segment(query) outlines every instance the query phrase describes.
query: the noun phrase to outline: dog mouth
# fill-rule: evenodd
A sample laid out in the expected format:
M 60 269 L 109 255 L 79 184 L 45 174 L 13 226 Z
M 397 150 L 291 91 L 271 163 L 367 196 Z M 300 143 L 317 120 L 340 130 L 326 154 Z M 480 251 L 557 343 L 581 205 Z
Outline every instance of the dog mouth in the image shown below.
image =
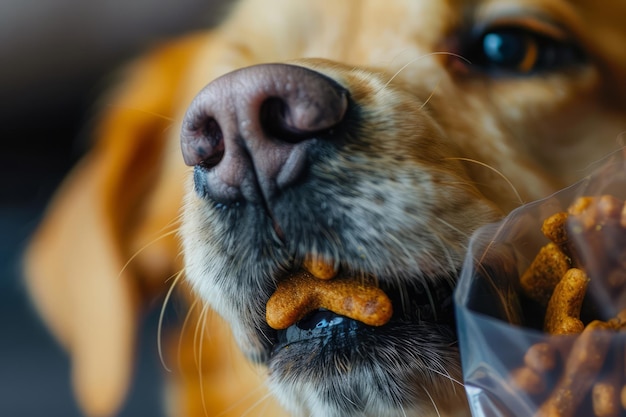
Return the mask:
M 450 328 L 455 327 L 452 296 L 454 284 L 451 277 L 438 277 L 427 282 L 423 279 L 400 283 L 392 283 L 387 280 L 367 278 L 353 279 L 347 273 L 330 278 L 318 278 L 305 269 L 285 276 L 267 303 L 267 322 L 274 330 L 270 356 L 280 355 L 283 351 L 293 349 L 299 350 L 314 346 L 321 353 L 354 350 L 364 343 L 368 343 L 380 336 L 397 331 L 406 326 L 419 326 L 425 324 Z
M 390 415 L 386 410 L 421 408 L 421 404 L 430 404 L 421 391 L 430 392 L 439 397 L 457 401 L 453 382 L 459 378 L 452 296 L 452 281 L 450 276 L 434 278 L 401 281 L 381 278 L 372 281 L 393 307 L 393 311 L 385 322 L 379 325 L 368 324 L 369 320 L 356 314 L 347 315 L 339 308 L 318 307 L 310 310 L 284 328 L 272 329 L 264 335 L 268 338 L 266 364 L 268 371 L 268 383 L 271 390 L 278 393 L 291 392 L 296 400 L 287 400 L 284 405 L 296 409 L 310 397 L 319 401 L 319 415 Z M 346 279 L 356 286 L 359 281 L 349 278 L 352 274 L 346 272 L 347 278 L 340 273 L 334 280 Z M 299 271 L 284 278 L 288 280 L 303 271 Z M 349 300 L 352 296 L 341 292 L 341 296 Z M 369 314 L 380 313 L 377 308 Z M 377 398 L 376 403 L 370 403 L 372 398 Z M 380 309 L 387 304 L 381 302 Z M 365 413 L 371 408 L 373 413 Z

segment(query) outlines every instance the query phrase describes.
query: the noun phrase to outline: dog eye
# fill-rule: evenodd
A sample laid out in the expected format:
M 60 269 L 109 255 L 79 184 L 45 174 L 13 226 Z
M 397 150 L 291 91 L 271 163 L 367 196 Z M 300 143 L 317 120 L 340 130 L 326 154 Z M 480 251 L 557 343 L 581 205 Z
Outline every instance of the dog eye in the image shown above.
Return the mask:
M 521 28 L 508 27 L 490 29 L 475 37 L 468 46 L 464 55 L 471 63 L 471 67 L 487 72 L 514 75 L 525 75 L 557 69 L 583 62 L 584 58 L 582 52 L 574 45 L 566 40 L 554 39 L 548 36 Z

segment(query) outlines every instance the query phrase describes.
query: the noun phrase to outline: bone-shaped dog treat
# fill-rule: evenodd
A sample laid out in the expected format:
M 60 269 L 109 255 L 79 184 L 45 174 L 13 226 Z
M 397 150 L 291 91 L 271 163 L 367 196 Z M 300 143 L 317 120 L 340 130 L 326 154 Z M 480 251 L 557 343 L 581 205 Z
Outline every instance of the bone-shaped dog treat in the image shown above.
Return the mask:
M 372 326 L 380 326 L 388 322 L 393 312 L 391 301 L 383 291 L 374 285 L 361 279 L 341 277 L 330 280 L 321 280 L 306 272 L 302 272 L 290 276 L 280 282 L 275 292 L 267 302 L 266 315 L 267 322 L 273 329 L 285 329 L 298 321 L 311 311 L 322 308 L 332 311 L 337 314 L 345 316 Z

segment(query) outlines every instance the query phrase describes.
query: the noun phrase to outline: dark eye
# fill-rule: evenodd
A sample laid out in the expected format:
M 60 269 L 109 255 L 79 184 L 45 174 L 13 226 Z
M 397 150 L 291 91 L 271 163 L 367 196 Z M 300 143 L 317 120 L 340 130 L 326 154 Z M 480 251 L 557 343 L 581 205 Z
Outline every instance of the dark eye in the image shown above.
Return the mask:
M 557 39 L 521 28 L 509 27 L 502 28 L 492 28 L 475 37 L 466 45 L 464 57 L 471 61 L 471 66 L 482 71 L 495 72 L 514 75 L 523 75 L 553 70 L 582 63 L 584 59 L 582 52 L 572 43 L 565 40 Z

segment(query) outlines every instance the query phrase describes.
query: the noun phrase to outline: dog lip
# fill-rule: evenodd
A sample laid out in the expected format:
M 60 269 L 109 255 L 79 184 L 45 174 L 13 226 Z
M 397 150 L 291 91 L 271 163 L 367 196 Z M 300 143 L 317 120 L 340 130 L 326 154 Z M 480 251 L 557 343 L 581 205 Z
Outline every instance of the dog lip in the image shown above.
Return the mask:
M 301 320 L 285 329 L 276 331 L 276 342 L 272 349 L 272 355 L 281 350 L 297 344 L 305 343 L 316 340 L 323 346 L 330 346 L 337 347 L 357 338 L 359 334 L 371 327 L 360 322 L 324 309 L 318 309 L 311 312 Z

